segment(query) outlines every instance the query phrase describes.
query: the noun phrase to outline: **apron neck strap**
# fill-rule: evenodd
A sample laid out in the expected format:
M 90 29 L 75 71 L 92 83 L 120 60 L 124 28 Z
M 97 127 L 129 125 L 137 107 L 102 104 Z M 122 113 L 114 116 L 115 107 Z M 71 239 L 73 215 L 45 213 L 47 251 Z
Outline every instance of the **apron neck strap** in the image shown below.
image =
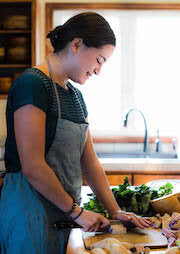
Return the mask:
M 47 63 L 49 71 L 50 77 L 53 83 L 55 93 L 57 102 L 58 110 L 58 114 L 60 120 L 61 118 L 61 113 L 60 106 L 60 102 L 58 94 L 56 85 L 54 81 L 52 70 L 49 60 L 50 59 L 47 59 Z

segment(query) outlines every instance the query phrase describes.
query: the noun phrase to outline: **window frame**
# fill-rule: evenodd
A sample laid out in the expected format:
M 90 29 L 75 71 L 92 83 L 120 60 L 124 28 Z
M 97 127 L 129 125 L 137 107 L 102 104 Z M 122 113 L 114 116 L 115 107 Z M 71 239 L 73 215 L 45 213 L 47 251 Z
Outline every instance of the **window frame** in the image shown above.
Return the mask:
M 173 10 L 177 11 L 178 9 L 180 12 L 180 3 L 171 3 L 173 4 L 167 3 L 146 3 L 148 4 L 142 3 L 67 3 L 63 2 L 65 3 L 46 3 L 45 12 L 46 16 L 45 29 L 47 35 L 51 29 L 52 31 L 53 29 L 53 17 L 54 11 L 59 10 L 65 10 L 84 9 L 88 9 L 90 10 L 96 9 L 124 10 L 153 10 Z M 93 136 L 93 142 L 96 143 L 143 143 L 145 139 L 141 136 L 132 136 L 134 137 L 125 136 L 121 137 L 121 136 L 117 137 L 109 136 L 99 137 Z M 178 138 L 177 137 L 165 136 L 161 137 L 161 139 L 162 143 L 172 143 L 172 138 L 175 138 L 177 142 Z M 45 44 L 45 52 L 46 58 L 50 52 L 48 48 L 46 41 Z M 156 138 L 157 137 L 150 136 L 149 139 L 150 143 L 154 143 Z

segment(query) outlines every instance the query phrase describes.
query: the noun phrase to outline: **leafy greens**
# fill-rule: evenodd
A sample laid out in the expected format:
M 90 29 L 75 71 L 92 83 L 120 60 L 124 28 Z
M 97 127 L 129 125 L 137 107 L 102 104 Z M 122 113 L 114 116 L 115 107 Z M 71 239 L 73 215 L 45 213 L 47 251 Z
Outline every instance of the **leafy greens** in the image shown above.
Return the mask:
M 126 177 L 123 184 L 120 184 L 118 188 L 114 188 L 113 187 L 112 192 L 118 204 L 121 208 L 123 210 L 129 212 L 133 212 L 139 215 L 144 216 L 153 216 L 155 213 L 149 201 L 163 196 L 172 193 L 173 186 L 169 183 L 166 183 L 165 185 L 158 187 L 155 188 L 149 187 L 145 185 L 131 186 L 127 177 Z M 84 204 L 84 209 L 100 213 L 104 216 L 109 219 L 110 218 L 110 214 L 109 213 L 105 208 L 98 200 L 95 195 L 95 194 L 92 193 L 87 195 L 90 196 L 90 201 Z

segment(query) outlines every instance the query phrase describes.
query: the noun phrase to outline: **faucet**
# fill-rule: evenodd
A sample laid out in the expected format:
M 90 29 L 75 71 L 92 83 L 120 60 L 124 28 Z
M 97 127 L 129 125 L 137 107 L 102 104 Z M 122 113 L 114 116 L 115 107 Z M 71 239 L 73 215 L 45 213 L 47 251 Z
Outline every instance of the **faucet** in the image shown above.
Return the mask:
M 144 121 L 145 127 L 145 132 L 144 143 L 144 147 L 143 151 L 146 153 L 150 152 L 149 151 L 149 139 L 148 135 L 147 126 L 146 120 L 143 113 L 139 109 L 135 108 L 131 108 L 133 109 L 130 109 L 126 115 L 124 121 L 124 125 L 122 126 L 127 127 L 127 124 L 129 113 L 133 111 L 138 111 L 142 116 Z
M 156 147 L 156 152 L 160 152 L 160 141 L 159 134 L 159 130 L 157 130 L 157 138 L 155 139 Z

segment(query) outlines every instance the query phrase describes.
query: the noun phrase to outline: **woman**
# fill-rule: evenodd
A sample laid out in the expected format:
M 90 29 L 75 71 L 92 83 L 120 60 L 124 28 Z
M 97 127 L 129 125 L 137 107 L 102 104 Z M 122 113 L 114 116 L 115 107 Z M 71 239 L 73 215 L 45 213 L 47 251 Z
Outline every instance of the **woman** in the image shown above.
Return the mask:
M 115 45 L 115 36 L 106 20 L 96 13 L 88 12 L 74 16 L 63 25 L 56 28 L 48 34 L 54 51 L 45 62 L 26 70 L 19 76 L 10 89 L 7 106 L 7 133 L 5 160 L 7 173 L 4 180 L 4 184 L 1 197 L 0 216 L 1 243 L 2 253 L 10 254 L 30 253 L 47 254 L 65 253 L 70 229 L 56 231 L 53 227 L 54 222 L 69 220 L 70 218 L 83 227 L 84 231 L 95 231 L 108 225 L 109 221 L 100 214 L 84 210 L 79 206 L 80 200 L 80 192 L 82 181 L 82 171 L 87 182 L 99 199 L 111 213 L 113 219 L 118 219 L 126 221 L 130 221 L 141 228 L 149 226 L 149 222 L 145 219 L 134 214 L 121 211 L 113 197 L 103 170 L 94 151 L 88 127 L 87 112 L 83 98 L 79 90 L 71 85 L 68 81 L 70 79 L 79 84 L 84 84 L 86 80 L 94 74 L 99 74 L 103 65 L 113 53 Z

